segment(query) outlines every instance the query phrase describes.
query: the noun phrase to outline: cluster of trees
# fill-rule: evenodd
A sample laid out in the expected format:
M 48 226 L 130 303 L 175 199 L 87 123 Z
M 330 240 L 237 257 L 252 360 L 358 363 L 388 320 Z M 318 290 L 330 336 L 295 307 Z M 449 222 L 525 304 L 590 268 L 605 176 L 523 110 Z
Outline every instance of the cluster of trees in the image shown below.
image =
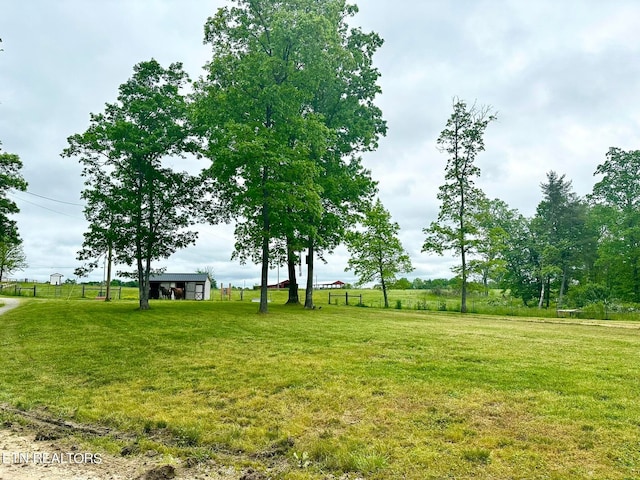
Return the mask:
M 490 282 L 510 291 L 527 305 L 535 303 L 540 307 L 549 307 L 552 300 L 560 307 L 565 304 L 568 290 L 573 289 L 579 302 L 600 302 L 615 298 L 623 301 L 640 302 L 640 183 L 637 174 L 640 170 L 640 152 L 611 148 L 593 175 L 603 176 L 587 197 L 581 199 L 573 190 L 571 181 L 551 170 L 541 185 L 542 198 L 532 218 L 526 218 L 499 199 L 488 199 L 482 190 L 475 186 L 474 180 L 480 176 L 480 169 L 473 163 L 477 154 L 485 149 L 482 138 L 487 125 L 497 117 L 487 107 L 467 106 L 464 101 L 454 100 L 454 111 L 438 141 L 449 155 L 445 179 L 438 196 L 442 203 L 438 219 L 423 231 L 427 236 L 422 250 L 440 253 L 447 250 L 455 252 L 460 257 L 460 265 L 454 270 L 461 279 L 462 311 L 466 311 L 466 288 L 469 277 L 481 281 L 487 293 Z
M 398 274 L 412 271 L 411 261 L 397 238 L 399 228 L 379 201 L 373 202 L 377 184 L 362 164 L 360 154 L 376 149 L 379 138 L 386 133 L 386 124 L 373 100 L 380 91 L 373 55 L 382 44 L 380 36 L 347 25 L 358 8 L 341 0 L 235 0 L 233 6 L 221 8 L 205 24 L 205 41 L 213 52 L 201 79 L 193 83 L 179 62 L 164 67 L 154 60 L 137 63 L 132 78 L 120 86 L 116 102 L 106 104 L 104 112 L 91 115 L 89 129 L 70 138 L 62 156 L 78 158 L 83 165 L 85 213 L 90 225 L 78 258 L 86 262 L 77 274 L 95 268 L 102 255 L 109 257 L 108 286 L 112 261 L 136 267 L 132 275 L 140 288 L 140 309 L 147 309 L 152 264 L 197 240 L 192 227 L 198 222 L 236 221 L 235 259 L 253 261 L 262 265 L 260 312 L 267 312 L 268 271 L 276 265 L 287 265 L 290 279 L 289 302 L 299 304 L 296 268 L 304 260 L 307 266 L 306 308 L 313 308 L 314 258 L 322 258 L 344 240 L 352 256 L 348 266 L 363 283 L 379 281 L 385 293 Z M 488 292 L 489 284 L 499 285 L 527 303 L 549 306 L 553 298 L 561 306 L 571 288 L 585 301 L 603 301 L 613 298 L 640 303 L 640 152 L 612 148 L 594 174 L 603 176 L 586 198 L 577 197 L 566 177 L 551 170 L 542 186 L 542 198 L 533 217 L 528 219 L 499 199 L 489 199 L 474 183 L 481 173 L 474 160 L 484 149 L 483 134 L 497 115 L 489 108 L 454 99 L 453 112 L 436 142 L 447 157 L 444 183 L 437 194 L 441 204 L 438 218 L 425 228 L 424 252 L 453 251 L 461 260 L 456 272 L 465 313 L 468 281 L 476 278 Z M 0 151 L 0 250 L 21 245 L 15 223 L 9 217 L 18 207 L 5 197 L 8 189 L 26 190 L 19 157 Z M 191 154 L 209 160 L 199 175 L 175 170 L 171 161 Z M 2 259 L 0 274 L 11 267 Z M 362 226 L 351 232 L 349 226 L 359 222 Z
M 460 277 L 432 279 L 425 280 L 418 278 L 411 280 L 405 277 L 401 277 L 391 284 L 391 289 L 406 290 L 442 290 L 459 289 L 460 285 Z
M 492 276 L 526 303 L 537 302 L 539 306 L 549 306 L 551 299 L 556 299 L 559 306 L 564 304 L 569 289 L 584 292 L 581 302 L 604 302 L 613 299 L 636 303 L 640 302 L 640 185 L 637 173 L 640 169 L 640 152 L 610 148 L 604 162 L 598 166 L 594 174 L 603 176 L 586 198 L 581 198 L 573 192 L 571 182 L 555 172 L 548 172 L 546 182 L 541 184 L 542 196 L 534 217 L 525 218 L 498 201 L 494 201 L 503 219 L 498 231 L 505 239 L 496 243 L 503 245 L 495 258 L 496 271 Z
M 235 0 L 234 6 L 221 8 L 205 23 L 205 42 L 212 48 L 212 58 L 205 66 L 205 75 L 193 84 L 178 62 L 165 68 L 154 60 L 136 64 L 133 77 L 120 87 L 116 102 L 107 104 L 103 113 L 91 115 L 90 126 L 84 133 L 71 136 L 62 156 L 78 158 L 83 165 L 85 214 L 90 223 L 79 259 L 86 262 L 79 275 L 96 267 L 102 254 L 118 263 L 136 267 L 132 274 L 139 282 L 141 309 L 148 309 L 149 280 L 154 262 L 197 240 L 191 227 L 198 221 L 217 222 L 230 220 L 228 211 L 234 213 L 236 243 L 234 256 L 241 261 L 251 260 L 262 264 L 260 312 L 267 312 L 267 273 L 273 265 L 288 264 L 290 284 L 289 302 L 299 302 L 295 269 L 304 256 L 308 269 L 305 307 L 313 308 L 312 286 L 314 257 L 322 258 L 339 244 L 355 217 L 368 209 L 377 187 L 358 155 L 376 148 L 379 137 L 386 133 L 386 125 L 374 100 L 380 89 L 372 57 L 383 41 L 378 35 L 348 26 L 347 21 L 358 9 L 342 0 Z M 198 175 L 174 171 L 166 159 L 192 154 L 209 159 L 209 165 Z

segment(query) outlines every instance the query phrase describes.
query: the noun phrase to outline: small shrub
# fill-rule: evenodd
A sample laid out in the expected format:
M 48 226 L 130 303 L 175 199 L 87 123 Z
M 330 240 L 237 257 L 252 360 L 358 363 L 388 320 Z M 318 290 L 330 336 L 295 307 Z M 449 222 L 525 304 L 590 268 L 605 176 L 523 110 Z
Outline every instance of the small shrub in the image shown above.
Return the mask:
M 416 310 L 429 310 L 427 302 L 423 300 L 419 300 L 416 304 Z
M 402 300 L 398 300 L 400 299 L 396 300 L 395 308 L 401 310 L 402 308 Z
M 570 303 L 578 307 L 583 307 L 592 304 L 596 304 L 606 302 L 609 298 L 609 294 L 608 289 L 604 285 L 592 283 L 586 283 L 588 284 L 574 286 L 568 291 L 568 296 Z

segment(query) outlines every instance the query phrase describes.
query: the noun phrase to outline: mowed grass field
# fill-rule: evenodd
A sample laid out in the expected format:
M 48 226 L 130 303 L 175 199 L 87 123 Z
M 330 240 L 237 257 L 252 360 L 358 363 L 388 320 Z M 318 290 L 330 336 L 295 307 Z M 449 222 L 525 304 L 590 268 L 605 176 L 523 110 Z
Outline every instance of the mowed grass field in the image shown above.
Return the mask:
M 271 303 L 269 315 L 258 315 L 255 302 L 153 302 L 150 312 L 136 311 L 137 301 L 103 302 L 48 300 L 25 300 L 25 305 L 0 317 L 1 403 L 81 423 L 104 425 L 132 435 L 135 440 L 97 439 L 100 447 L 117 451 L 132 440 L 141 453 L 152 448 L 167 454 L 215 460 L 263 470 L 270 468 L 273 479 L 321 479 L 351 472 L 368 479 L 434 479 L 451 478 L 504 479 L 640 479 L 640 324 L 552 320 L 331 306 L 313 311 Z

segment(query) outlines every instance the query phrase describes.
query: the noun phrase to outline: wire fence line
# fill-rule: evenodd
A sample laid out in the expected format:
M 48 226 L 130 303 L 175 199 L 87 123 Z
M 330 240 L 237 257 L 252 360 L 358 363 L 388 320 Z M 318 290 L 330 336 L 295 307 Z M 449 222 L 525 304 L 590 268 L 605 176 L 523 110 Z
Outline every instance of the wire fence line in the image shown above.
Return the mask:
M 0 294 L 5 295 L 44 298 L 105 298 L 106 294 L 106 287 L 102 286 L 69 284 L 56 285 L 35 283 L 31 284 L 21 283 L 4 283 L 0 285 Z M 112 287 L 110 288 L 111 298 L 116 299 L 122 299 L 122 287 Z

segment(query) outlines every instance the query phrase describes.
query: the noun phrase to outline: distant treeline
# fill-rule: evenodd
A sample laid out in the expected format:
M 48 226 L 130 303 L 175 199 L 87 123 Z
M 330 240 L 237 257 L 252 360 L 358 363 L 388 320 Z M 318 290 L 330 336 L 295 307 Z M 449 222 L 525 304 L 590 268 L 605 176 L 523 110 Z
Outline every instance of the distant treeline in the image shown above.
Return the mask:
M 138 282 L 133 280 L 126 281 L 115 279 L 110 282 L 110 286 L 121 287 L 131 287 L 138 288 Z M 88 282 L 81 282 L 82 284 L 92 286 L 101 286 L 105 282 L 99 281 L 90 281 Z M 75 280 L 67 279 L 64 283 L 77 283 Z
M 449 279 L 443 279 L 445 278 L 423 280 L 419 278 L 412 280 L 405 278 L 401 278 L 391 285 L 391 289 L 404 290 L 410 290 L 408 289 L 420 290 L 454 289 L 459 287 L 461 280 L 457 277 Z

